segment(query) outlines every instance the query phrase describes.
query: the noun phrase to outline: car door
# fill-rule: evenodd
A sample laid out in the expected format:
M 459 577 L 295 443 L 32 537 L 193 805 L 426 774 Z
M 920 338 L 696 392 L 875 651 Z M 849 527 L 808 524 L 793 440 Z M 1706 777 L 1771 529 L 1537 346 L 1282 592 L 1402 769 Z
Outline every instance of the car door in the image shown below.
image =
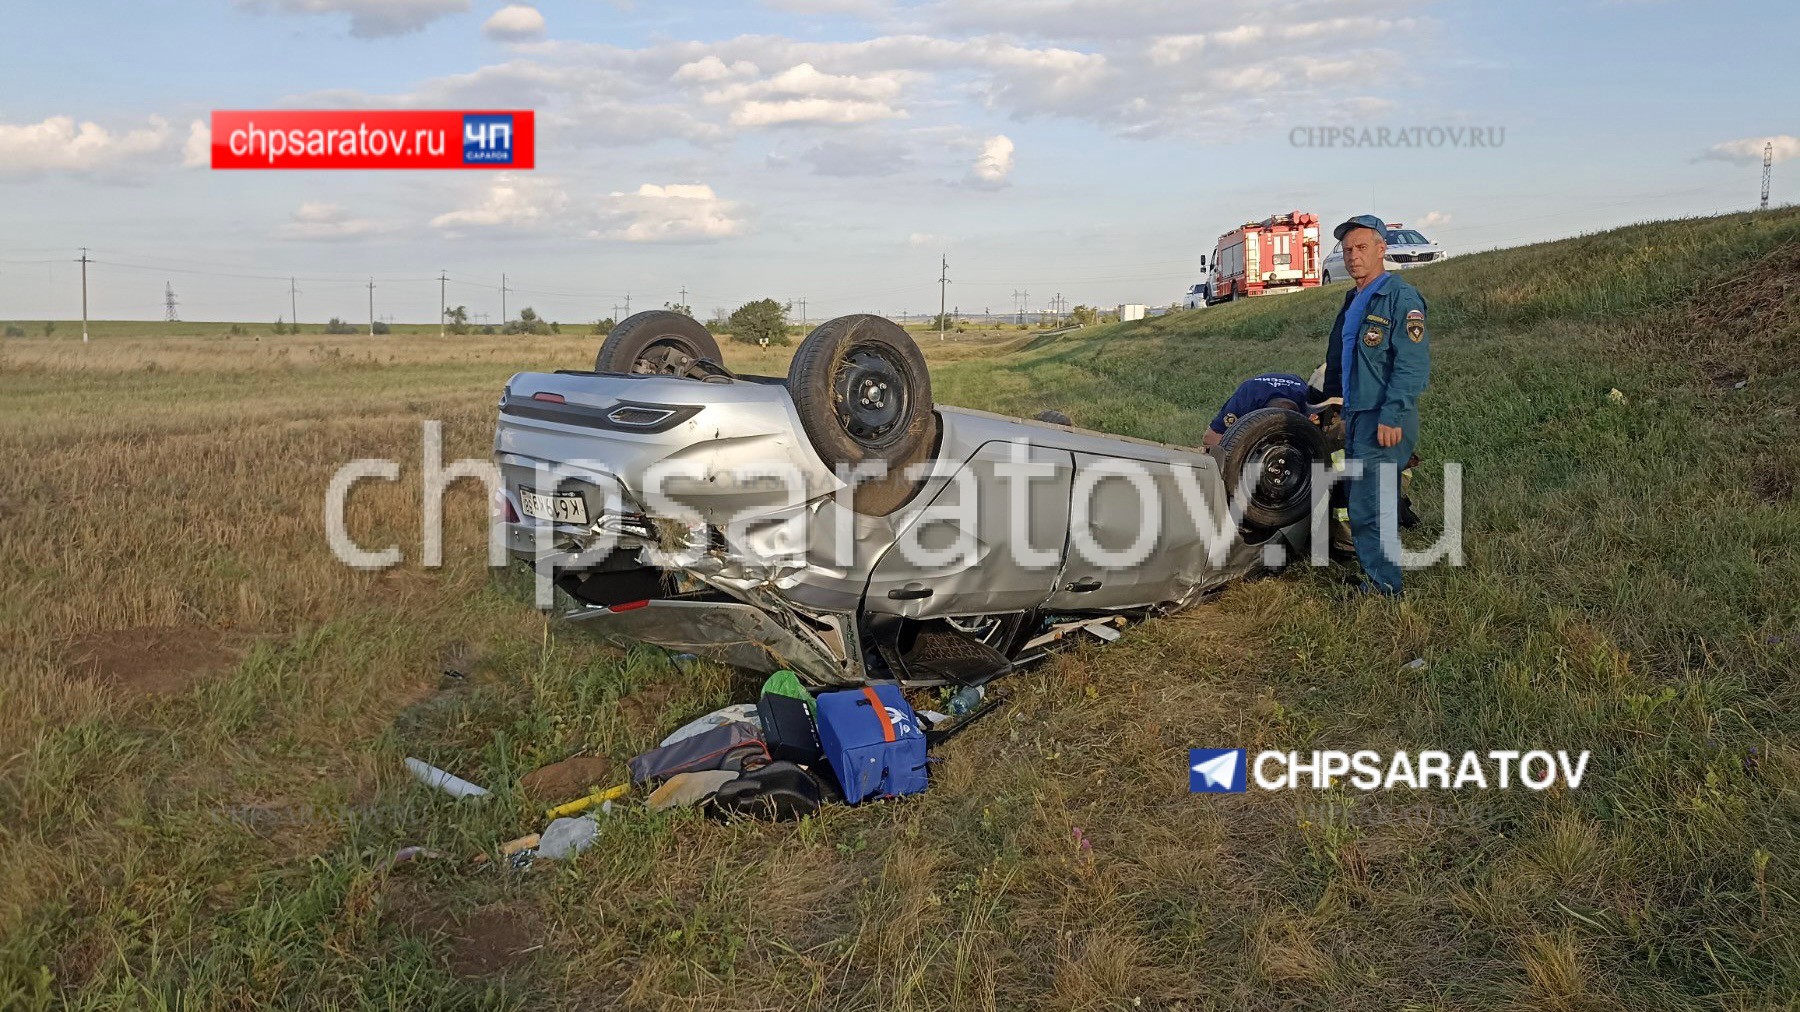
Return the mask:
M 1204 454 L 1139 459 L 1075 451 L 1075 473 L 1071 488 L 1068 545 L 1055 591 L 1044 603 L 1049 610 L 1104 610 L 1151 606 L 1179 599 L 1202 577 L 1206 555 L 1199 524 L 1174 468 L 1177 463 L 1202 471 L 1194 487 L 1207 488 L 1216 483 L 1216 464 Z
M 864 600 L 870 610 L 916 618 L 999 614 L 1038 607 L 1056 586 L 1068 530 L 1070 488 L 1074 465 L 1072 452 L 1025 441 L 994 440 L 984 443 L 889 546 L 873 569 Z

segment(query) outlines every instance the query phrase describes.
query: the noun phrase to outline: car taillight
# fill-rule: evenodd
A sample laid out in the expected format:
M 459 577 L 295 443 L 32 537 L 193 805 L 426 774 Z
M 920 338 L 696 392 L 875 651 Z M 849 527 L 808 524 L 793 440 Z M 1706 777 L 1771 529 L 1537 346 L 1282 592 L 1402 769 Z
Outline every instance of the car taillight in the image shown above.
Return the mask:
M 502 491 L 496 490 L 494 494 L 494 499 L 491 512 L 494 517 L 506 523 L 518 523 L 520 519 L 519 515 L 509 500 Z

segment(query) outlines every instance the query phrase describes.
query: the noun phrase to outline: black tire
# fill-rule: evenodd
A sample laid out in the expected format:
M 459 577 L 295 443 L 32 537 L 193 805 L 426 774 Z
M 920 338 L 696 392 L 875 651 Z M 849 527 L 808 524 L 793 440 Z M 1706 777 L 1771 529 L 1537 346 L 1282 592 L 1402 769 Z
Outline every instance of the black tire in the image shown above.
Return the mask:
M 829 320 L 815 328 L 799 346 L 789 368 L 787 386 L 809 440 L 827 466 L 854 465 L 881 460 L 887 464 L 888 477 L 859 483 L 854 494 L 855 511 L 868 515 L 885 516 L 911 498 L 919 485 L 903 473 L 911 465 L 927 459 L 935 447 L 937 430 L 928 371 L 920 349 L 901 327 L 884 318 L 868 314 L 855 314 Z
M 1328 270 L 1322 274 L 1322 285 L 1328 285 L 1331 283 L 1331 276 Z
M 694 371 L 694 362 L 703 359 L 716 363 L 722 362 L 722 355 L 716 339 L 702 324 L 684 314 L 658 309 L 634 314 L 612 328 L 596 357 L 595 371 L 606 373 L 699 376 L 705 373 Z
M 1244 415 L 1226 432 L 1215 452 L 1227 492 L 1241 509 L 1244 522 L 1263 528 L 1281 528 L 1306 518 L 1311 507 L 1312 464 L 1326 458 L 1323 433 L 1302 413 L 1281 408 L 1263 408 Z M 1240 499 L 1239 484 L 1246 471 L 1251 469 L 1254 483 Z

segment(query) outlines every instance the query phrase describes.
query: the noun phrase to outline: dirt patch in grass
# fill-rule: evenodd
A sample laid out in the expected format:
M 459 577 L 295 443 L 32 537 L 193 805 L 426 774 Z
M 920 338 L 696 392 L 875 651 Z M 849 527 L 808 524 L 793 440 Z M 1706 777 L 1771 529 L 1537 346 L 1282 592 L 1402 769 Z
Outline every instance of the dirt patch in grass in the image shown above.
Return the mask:
M 520 787 L 530 797 L 536 800 L 558 802 L 571 800 L 587 794 L 590 786 L 609 786 L 613 781 L 613 763 L 609 758 L 598 756 L 576 756 L 538 769 L 520 779 Z
M 619 700 L 619 711 L 629 724 L 638 728 L 650 727 L 658 722 L 677 688 L 676 683 L 669 682 L 644 687 Z
M 455 913 L 425 891 L 425 887 L 407 882 L 393 884 L 386 892 L 387 919 L 409 934 L 434 944 L 451 972 L 464 977 L 481 977 L 507 972 L 525 963 L 540 946 L 535 914 L 525 905 L 517 902 L 498 902 Z
M 93 678 L 136 694 L 159 694 L 183 691 L 203 675 L 230 667 L 239 659 L 239 653 L 219 631 L 201 627 L 165 627 L 109 630 L 88 634 L 72 642 L 65 653 L 66 668 L 74 678 Z
M 1752 492 L 1767 504 L 1774 505 L 1792 498 L 1794 484 L 1792 476 L 1780 461 L 1766 460 L 1758 463 L 1752 476 Z
M 1698 338 L 1698 363 L 1715 386 L 1730 388 L 1752 379 L 1756 373 L 1777 374 L 1792 369 L 1791 342 L 1800 325 L 1800 243 L 1782 244 L 1728 277 L 1701 288 L 1687 304 L 1677 336 L 1681 345 Z

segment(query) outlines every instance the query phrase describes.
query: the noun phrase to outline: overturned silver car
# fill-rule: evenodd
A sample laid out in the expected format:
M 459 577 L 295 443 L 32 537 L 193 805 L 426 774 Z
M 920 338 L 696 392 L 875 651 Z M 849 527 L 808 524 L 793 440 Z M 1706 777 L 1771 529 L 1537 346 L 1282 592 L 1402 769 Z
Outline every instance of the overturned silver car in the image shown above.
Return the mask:
M 574 602 L 562 618 L 595 634 L 693 653 L 756 671 L 793 670 L 817 686 L 890 679 L 907 684 L 978 684 L 1009 671 L 1063 631 L 1087 627 L 1110 637 L 1110 620 L 1177 611 L 1232 580 L 1275 566 L 1308 546 L 1314 463 L 1324 454 L 1320 433 L 1304 414 L 1271 408 L 1241 418 L 1213 454 L 1059 424 L 936 405 L 922 354 L 901 328 L 880 316 L 852 315 L 825 322 L 804 338 L 784 379 L 728 372 L 712 335 L 687 316 L 659 310 L 634 315 L 609 333 L 592 371 L 521 373 L 510 378 L 499 406 L 495 453 L 503 481 L 497 512 L 509 550 Z

